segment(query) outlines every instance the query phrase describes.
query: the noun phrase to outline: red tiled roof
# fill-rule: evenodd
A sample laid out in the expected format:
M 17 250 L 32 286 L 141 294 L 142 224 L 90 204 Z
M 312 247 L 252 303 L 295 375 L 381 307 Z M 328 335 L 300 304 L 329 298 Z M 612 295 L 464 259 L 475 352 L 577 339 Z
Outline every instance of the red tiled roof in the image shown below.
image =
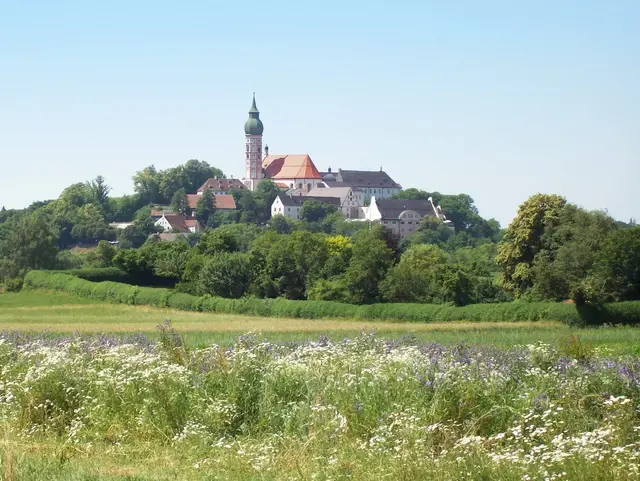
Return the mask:
M 202 227 L 196 219 L 186 219 L 185 223 L 186 227 L 197 227 L 195 226 L 202 228 Z
M 197 203 L 202 196 L 197 194 L 187 194 L 186 196 L 187 204 L 190 209 L 195 209 L 197 205 Z
M 268 155 L 263 161 L 262 166 L 265 171 L 265 176 L 274 180 L 283 179 L 321 179 L 320 174 L 310 157 L 306 154 L 301 154 L 297 155 Z
M 225 192 L 235 188 L 240 189 L 245 188 L 244 184 L 238 179 L 209 178 L 196 192 L 202 192 L 206 189 L 211 189 L 217 192 Z
M 181 232 L 189 232 L 186 224 L 187 220 L 185 216 L 180 214 L 169 214 L 165 213 L 164 216 L 169 223 L 173 229 L 177 229 Z
M 235 201 L 233 196 L 228 194 L 224 194 L 220 195 L 215 195 L 215 203 L 216 209 L 225 210 L 235 210 L 236 206 Z M 187 204 L 190 209 L 195 209 L 199 200 L 203 196 L 196 194 L 187 194 Z
M 216 209 L 227 210 L 236 210 L 236 204 L 233 195 L 215 195 L 215 201 Z
M 276 182 L 275 184 L 278 188 L 283 189 L 288 189 L 291 187 L 288 184 L 280 182 Z

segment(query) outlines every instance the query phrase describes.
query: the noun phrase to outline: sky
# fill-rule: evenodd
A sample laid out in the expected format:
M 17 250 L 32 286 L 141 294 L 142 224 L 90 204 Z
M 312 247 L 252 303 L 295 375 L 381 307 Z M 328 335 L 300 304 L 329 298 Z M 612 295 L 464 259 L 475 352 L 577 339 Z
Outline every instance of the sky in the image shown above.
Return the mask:
M 537 192 L 556 193 L 587 209 L 605 209 L 619 221 L 640 217 L 637 185 L 640 180 L 640 5 L 637 0 L 499 0 L 333 1 L 166 1 L 112 0 L 108 2 L 0 0 L 0 206 L 22 208 L 37 200 L 56 198 L 66 186 L 104 175 L 115 196 L 133 192 L 132 175 L 149 164 L 165 169 L 195 158 L 220 168 L 229 176 L 243 177 L 244 126 L 254 90 L 265 128 L 264 141 L 273 153 L 308 153 L 319 168 L 377 170 L 381 167 L 403 186 L 451 194 L 467 193 L 475 200 L 481 215 L 507 224 L 516 214 L 518 205 Z

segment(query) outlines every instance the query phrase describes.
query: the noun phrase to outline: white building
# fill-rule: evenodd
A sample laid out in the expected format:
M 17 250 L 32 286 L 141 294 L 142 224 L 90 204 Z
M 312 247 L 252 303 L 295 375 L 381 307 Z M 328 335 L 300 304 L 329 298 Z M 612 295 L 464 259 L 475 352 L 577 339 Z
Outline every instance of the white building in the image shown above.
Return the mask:
M 451 221 L 447 220 L 440 207 L 436 207 L 431 198 L 427 200 L 380 199 L 372 197 L 369 207 L 362 209 L 366 220 L 379 223 L 391 230 L 395 232 L 401 237 L 409 236 L 417 230 L 421 220 L 426 216 L 432 216 L 441 221 L 446 225 L 451 226 Z
M 374 196 L 377 198 L 391 198 L 402 190 L 402 186 L 394 181 L 388 174 L 381 169 L 378 171 L 368 171 L 346 170 L 340 169 L 336 172 L 332 172 L 330 167 L 327 172 L 321 173 L 323 179 L 323 183 L 328 187 L 343 187 L 348 186 L 363 193 L 365 201 Z
M 340 207 L 340 202 L 338 198 L 332 197 L 302 196 L 291 196 L 284 194 L 279 194 L 271 205 L 271 216 L 281 215 L 287 218 L 296 219 L 296 220 L 300 219 L 300 213 L 304 202 L 306 201 L 315 200 L 319 202 L 332 204 L 339 209 Z
M 205 230 L 204 229 L 201 224 L 195 219 L 187 219 L 184 215 L 163 213 L 161 217 L 153 224 L 157 227 L 162 228 L 164 232 L 170 232 L 177 231 L 181 233 L 198 233 Z
M 324 197 L 333 197 L 339 199 L 340 203 L 340 207 L 346 219 L 357 219 L 362 216 L 362 210 L 361 208 L 364 204 L 364 194 L 359 190 L 348 187 L 314 187 L 308 194 L 309 196 Z

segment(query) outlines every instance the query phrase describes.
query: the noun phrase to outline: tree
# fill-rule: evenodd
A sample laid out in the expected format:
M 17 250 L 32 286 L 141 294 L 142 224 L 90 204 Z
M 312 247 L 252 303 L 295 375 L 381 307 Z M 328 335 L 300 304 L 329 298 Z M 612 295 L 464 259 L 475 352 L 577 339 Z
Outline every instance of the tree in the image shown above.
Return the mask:
M 54 267 L 58 251 L 57 246 L 58 236 L 49 219 L 41 212 L 35 212 L 18 220 L 15 224 L 10 227 L 6 240 L 2 242 L 2 251 L 0 256 L 12 261 L 19 272 L 23 273 L 32 269 L 48 269 Z
M 478 213 L 478 210 L 474 203 L 474 201 L 468 194 L 459 194 L 457 195 L 445 195 L 439 200 L 438 204 L 442 209 L 447 219 L 451 221 L 457 231 L 466 231 L 471 228 L 474 224 L 483 222 Z
M 211 166 L 206 162 L 195 159 L 191 159 L 184 164 L 183 170 L 186 180 L 186 185 L 183 187 L 189 192 L 194 192 L 210 178 L 225 178 L 224 173 L 219 169 Z
M 60 208 L 58 211 L 81 207 L 91 202 L 92 198 L 92 194 L 88 185 L 84 183 L 76 183 L 64 189 L 57 202 L 56 203 Z M 41 207 L 39 206 L 35 208 Z
M 434 195 L 425 191 L 414 188 L 410 188 L 408 189 L 404 189 L 397 193 L 392 197 L 393 199 L 414 200 L 427 200 Z M 439 198 L 439 194 L 437 194 Z
M 360 304 L 377 302 L 380 296 L 379 291 L 379 284 L 393 263 L 393 251 L 387 247 L 386 243 L 370 232 L 359 232 L 354 242 L 349 268 L 345 273 L 344 277 L 349 293 L 350 302 Z
M 140 196 L 144 203 L 148 204 L 152 203 L 156 203 L 160 201 L 160 175 L 155 166 L 151 165 L 138 172 L 133 176 L 134 188 L 135 192 Z
M 135 194 L 136 195 L 125 195 L 121 197 L 109 199 L 109 210 L 112 214 L 111 216 L 113 221 L 120 222 L 128 222 L 133 220 L 137 211 L 143 207 L 144 203 L 143 199 L 139 195 Z
M 290 299 L 305 299 L 307 289 L 317 280 L 323 276 L 328 257 L 328 248 L 323 234 L 316 234 L 306 231 L 298 231 L 288 235 L 279 235 L 272 232 L 268 232 L 257 238 L 251 246 L 250 256 L 253 273 L 251 291 L 261 297 L 276 297 L 283 296 Z
M 109 199 L 108 195 L 111 189 L 106 183 L 104 177 L 98 175 L 94 180 L 87 183 L 90 195 L 90 201 L 95 205 L 100 207 L 105 211 L 108 207 L 108 201 Z
M 199 282 L 200 290 L 204 293 L 229 298 L 237 298 L 242 297 L 249 288 L 250 278 L 250 266 L 248 254 L 237 252 L 220 252 L 207 259 L 199 274 Z
M 174 212 L 180 214 L 186 215 L 188 208 L 186 193 L 184 188 L 181 188 L 175 192 L 171 200 L 171 207 Z
M 499 244 L 496 262 L 502 267 L 502 278 L 504 287 L 518 296 L 522 295 L 533 286 L 534 280 L 532 266 L 536 256 L 542 248 L 542 237 L 547 229 L 552 229 L 558 224 L 562 210 L 566 204 L 566 200 L 562 197 L 557 195 L 537 194 L 531 197 L 520 206 L 516 217 L 506 230 L 503 239 Z
M 177 281 L 181 279 L 185 271 L 190 255 L 190 245 L 184 240 L 178 240 L 174 242 L 153 242 L 144 246 L 143 249 L 153 250 L 149 254 L 149 258 L 153 265 L 153 271 L 154 275 L 171 279 Z
M 259 230 L 256 226 L 241 224 L 228 224 L 206 231 L 201 237 L 197 247 L 198 251 L 206 255 L 211 255 L 218 252 L 235 252 L 240 251 L 245 252 L 249 250 L 252 242 L 259 234 Z
M 590 212 L 568 203 L 561 211 L 557 225 L 552 228 L 546 229 L 540 240 L 541 247 L 532 264 L 533 286 L 531 290 L 532 297 L 547 300 L 554 300 L 559 301 L 574 297 L 576 293 L 583 291 L 582 286 L 594 266 L 602 247 L 616 227 L 615 221 L 605 213 L 596 211 Z
M 184 192 L 185 186 L 188 186 L 188 180 L 186 175 L 182 166 L 159 171 L 159 191 L 160 197 L 159 202 L 171 202 L 176 192 L 182 189 Z
M 239 221 L 243 223 L 258 223 L 262 217 L 259 206 L 255 199 L 254 193 L 245 188 L 240 195 L 240 201 L 237 205 L 240 210 L 240 214 Z
M 300 219 L 307 222 L 319 222 L 325 219 L 330 214 L 337 212 L 336 208 L 333 204 L 325 203 L 313 199 L 304 201 L 300 210 Z
M 280 189 L 269 179 L 263 179 L 258 185 L 254 194 L 256 216 L 255 221 L 259 224 L 263 224 L 267 222 L 271 216 L 271 207 L 276 197 L 280 193 Z
M 270 219 L 268 228 L 279 234 L 289 234 L 296 229 L 296 223 L 292 219 L 284 217 L 283 215 L 275 215 Z
M 593 298 L 599 301 L 613 301 L 640 300 L 640 227 L 632 227 L 614 231 L 607 239 L 598 255 L 598 259 L 588 286 L 587 298 Z
M 110 267 L 113 265 L 113 259 L 117 252 L 116 248 L 107 241 L 100 241 L 97 246 L 96 249 L 90 252 L 87 257 L 87 261 L 91 266 L 103 268 Z
M 210 189 L 206 189 L 202 194 L 196 205 L 195 214 L 196 219 L 206 226 L 210 218 L 212 218 L 215 213 L 215 198 L 213 194 Z

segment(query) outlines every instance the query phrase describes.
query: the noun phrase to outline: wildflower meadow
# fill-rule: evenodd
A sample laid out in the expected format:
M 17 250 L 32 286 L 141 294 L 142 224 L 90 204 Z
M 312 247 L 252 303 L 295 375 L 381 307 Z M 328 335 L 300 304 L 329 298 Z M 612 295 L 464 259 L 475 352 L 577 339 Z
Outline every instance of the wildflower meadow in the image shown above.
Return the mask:
M 578 342 L 561 349 L 541 343 L 510 348 L 484 346 L 427 344 L 411 338 L 390 342 L 365 332 L 355 338 L 336 341 L 324 337 L 314 342 L 270 342 L 255 333 L 240 337 L 233 345 L 189 348 L 167 322 L 163 324 L 156 342 L 140 335 L 128 338 L 94 337 L 46 338 L 7 333 L 0 337 L 0 424 L 2 428 L 2 477 L 8 480 L 72 479 L 237 479 L 336 480 L 340 479 L 541 480 L 633 480 L 640 479 L 640 360 L 635 357 L 582 348 Z

